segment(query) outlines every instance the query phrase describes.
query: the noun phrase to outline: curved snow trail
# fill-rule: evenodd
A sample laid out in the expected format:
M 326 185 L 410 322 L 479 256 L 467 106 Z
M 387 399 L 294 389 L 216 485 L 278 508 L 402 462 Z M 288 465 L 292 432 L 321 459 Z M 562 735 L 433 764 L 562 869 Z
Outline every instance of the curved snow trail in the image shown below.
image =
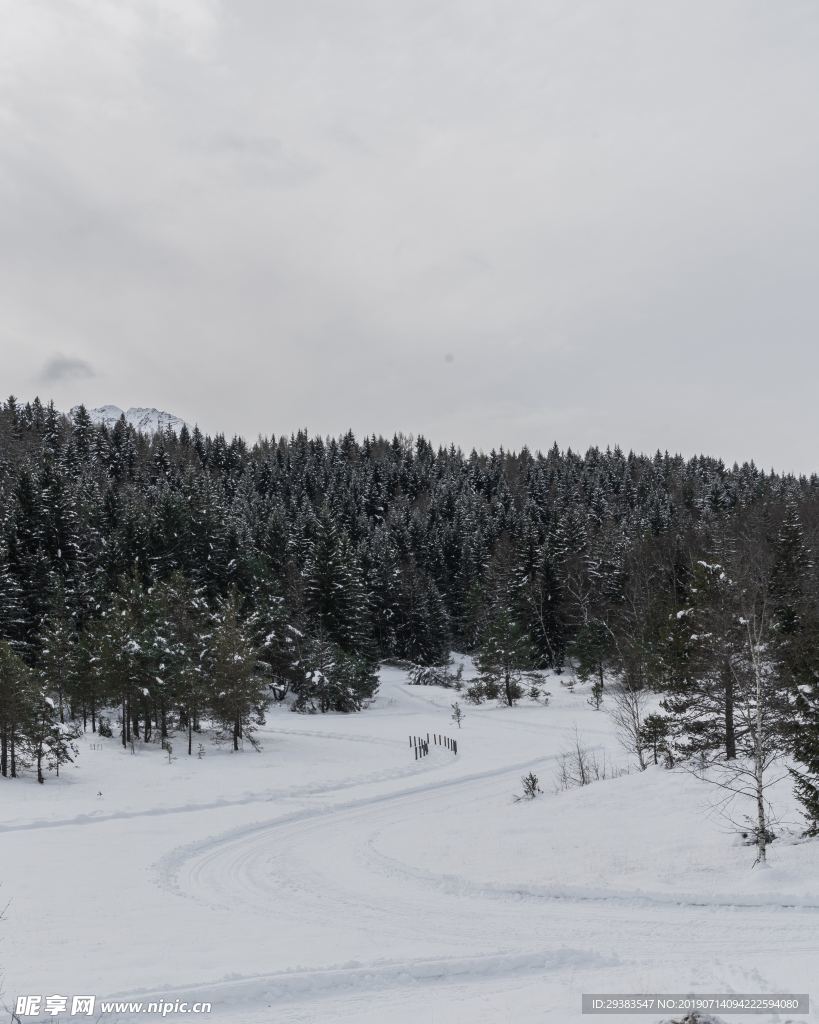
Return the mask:
M 781 953 L 783 947 L 804 954 L 819 953 L 816 907 L 791 908 L 759 898 L 723 900 L 606 888 L 480 884 L 456 873 L 435 874 L 413 865 L 413 847 L 401 858 L 384 854 L 379 839 L 396 826 L 414 822 L 414 841 L 423 844 L 425 829 L 456 818 L 463 801 L 509 799 L 521 772 L 554 760 L 558 754 L 546 754 L 468 774 L 452 774 L 457 762 L 436 747 L 426 761 L 447 774 L 351 801 L 310 806 L 172 850 L 155 865 L 162 888 L 220 912 L 239 913 L 246 922 L 271 923 L 284 938 L 270 950 L 275 962 L 291 969 L 230 980 L 231 998 L 274 1005 L 348 991 L 383 990 L 413 982 L 530 974 L 535 979 L 550 966 L 593 973 L 621 963 L 641 972 L 647 965 L 673 969 L 682 961 L 719 963 L 728 950 L 738 950 L 742 957 Z M 423 696 L 393 687 L 392 704 L 403 717 Z M 290 934 L 295 948 L 315 950 L 311 967 L 285 960 Z M 356 741 L 360 736 L 317 731 L 328 739 Z M 185 991 L 221 991 L 221 981 Z M 500 717 L 492 720 L 520 729 L 520 722 Z M 567 729 L 555 722 L 556 733 Z
M 423 800 L 436 791 L 455 788 L 519 773 L 539 763 L 555 761 L 557 755 L 546 755 L 541 758 L 530 758 L 523 762 L 449 779 L 420 784 L 393 792 L 367 797 L 341 804 L 301 810 L 236 829 L 176 848 L 159 860 L 155 866 L 160 884 L 165 888 L 182 895 L 201 896 L 186 891 L 185 885 L 179 880 L 187 864 L 202 861 L 218 861 L 231 855 L 225 851 L 239 846 L 239 856 L 245 856 L 247 843 L 251 837 L 263 845 L 272 841 L 266 838 L 270 833 L 309 823 L 315 818 L 335 820 L 348 813 L 357 812 L 366 820 L 370 815 L 370 809 L 381 805 L 416 797 Z M 453 763 L 448 757 L 445 762 L 435 748 L 428 757 L 412 764 L 425 765 L 428 769 L 439 768 Z M 366 779 L 343 786 L 313 787 L 309 794 L 327 795 L 349 786 L 360 786 L 370 780 Z M 301 795 L 308 790 L 293 790 L 287 795 Z M 402 777 L 408 773 L 403 771 L 393 777 Z M 226 877 L 228 891 L 232 886 Z M 214 892 L 223 887 L 220 882 Z M 206 895 L 205 902 L 213 902 Z
M 445 801 L 454 807 L 461 799 L 479 798 L 486 783 L 519 773 L 530 762 L 357 801 L 339 807 L 304 810 L 175 851 L 160 862 L 160 882 L 166 889 L 212 906 L 269 918 L 272 908 L 279 926 L 287 921 L 344 934 L 353 930 L 375 936 L 378 945 L 403 943 L 410 939 L 459 949 L 520 949 L 521 933 L 527 938 L 523 951 L 553 948 L 559 935 L 564 944 L 613 954 L 623 943 L 643 945 L 648 934 L 653 958 L 725 948 L 725 918 L 720 916 L 720 929 L 703 935 L 703 915 L 712 916 L 730 907 L 744 951 L 775 950 L 779 904 L 730 901 L 723 902 L 640 892 L 544 887 L 540 889 L 480 885 L 456 875 L 433 875 L 377 851 L 378 834 L 396 823 L 422 818 L 424 805 L 434 800 L 438 812 Z M 806 949 L 819 951 L 819 932 L 812 907 L 804 907 Z M 749 940 L 749 915 L 771 919 Z M 513 916 L 506 904 L 515 903 Z

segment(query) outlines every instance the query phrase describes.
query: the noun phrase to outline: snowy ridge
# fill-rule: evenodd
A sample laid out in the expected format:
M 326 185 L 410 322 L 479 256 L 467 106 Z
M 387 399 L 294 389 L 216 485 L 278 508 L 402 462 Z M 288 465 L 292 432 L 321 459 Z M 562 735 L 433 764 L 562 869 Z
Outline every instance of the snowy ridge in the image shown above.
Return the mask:
M 104 405 L 87 410 L 93 423 L 113 427 L 123 415 L 127 423 L 143 434 L 162 432 L 169 428 L 176 432 L 184 426 L 191 427 L 182 418 L 168 412 L 149 407 L 131 407 L 124 411 L 119 407 L 114 405 Z M 75 406 L 70 410 L 71 417 L 75 414 L 80 406 Z

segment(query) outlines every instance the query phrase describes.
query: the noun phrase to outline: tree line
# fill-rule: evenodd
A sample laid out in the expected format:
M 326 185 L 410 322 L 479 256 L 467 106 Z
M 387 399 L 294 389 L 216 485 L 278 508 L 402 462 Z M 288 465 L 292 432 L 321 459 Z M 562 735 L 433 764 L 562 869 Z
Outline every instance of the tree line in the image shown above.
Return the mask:
M 818 480 L 762 471 L 752 463 L 730 467 L 715 458 L 625 453 L 618 449 L 469 452 L 431 445 L 424 437 L 313 438 L 305 432 L 248 442 L 186 429 L 142 436 L 121 420 L 112 428 L 93 424 L 83 406 L 70 419 L 37 400 L 24 404 L 10 397 L 0 409 L 0 629 L 4 650 L 3 692 L 19 689 L 14 672 L 52 703 L 56 723 L 94 730 L 114 707 L 121 740 L 184 730 L 190 742 L 201 720 L 213 722 L 236 746 L 250 736 L 268 701 L 287 698 L 298 711 L 358 710 L 375 694 L 379 659 L 391 658 L 428 666 L 443 665 L 451 648 L 475 652 L 504 703 L 518 699 L 521 673 L 530 669 L 572 670 L 591 680 L 599 700 L 611 677 L 633 692 L 656 691 L 664 698 L 652 741 L 684 757 L 739 759 L 746 753 L 757 688 L 766 706 L 766 742 L 788 752 L 811 829 L 819 816 L 819 672 Z M 4 750 L 23 726 L 0 709 Z

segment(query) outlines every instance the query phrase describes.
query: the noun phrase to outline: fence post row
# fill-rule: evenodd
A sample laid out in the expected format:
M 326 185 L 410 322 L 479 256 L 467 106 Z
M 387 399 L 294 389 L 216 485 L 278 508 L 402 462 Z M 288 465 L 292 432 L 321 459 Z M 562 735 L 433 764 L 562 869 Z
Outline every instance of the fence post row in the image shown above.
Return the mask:
M 415 752 L 415 760 L 429 754 L 430 736 L 428 732 L 426 740 L 419 737 L 409 736 L 409 745 Z M 457 741 L 439 734 L 432 734 L 432 743 L 445 746 L 455 754 L 457 755 Z

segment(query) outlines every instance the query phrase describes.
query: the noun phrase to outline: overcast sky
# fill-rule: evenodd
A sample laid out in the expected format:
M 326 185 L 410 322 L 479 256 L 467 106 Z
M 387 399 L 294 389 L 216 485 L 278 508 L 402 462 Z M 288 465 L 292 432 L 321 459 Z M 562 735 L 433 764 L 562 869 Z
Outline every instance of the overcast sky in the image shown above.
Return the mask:
M 814 0 L 348 0 L 0 0 L 0 340 L 4 392 L 74 404 L 152 405 L 174 412 L 206 429 L 255 435 L 293 432 L 418 433 L 471 448 L 611 445 L 708 453 L 790 470 L 819 471 L 819 7 Z

